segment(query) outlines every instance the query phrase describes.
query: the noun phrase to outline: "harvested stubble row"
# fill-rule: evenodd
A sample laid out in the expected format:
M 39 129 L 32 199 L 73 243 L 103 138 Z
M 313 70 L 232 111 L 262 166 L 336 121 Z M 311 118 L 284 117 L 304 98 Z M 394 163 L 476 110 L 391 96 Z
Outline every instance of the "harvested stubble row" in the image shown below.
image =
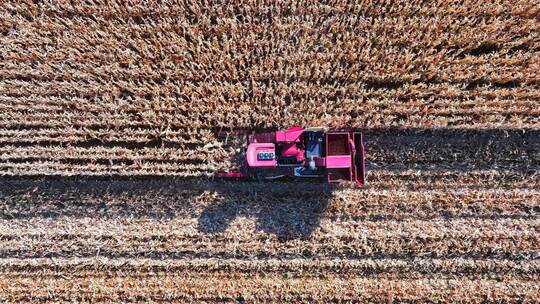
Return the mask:
M 233 2 L 161 1 L 122 3 L 98 0 L 82 2 L 46 1 L 5 1 L 0 4 L 0 176 L 0 264 L 0 301 L 86 301 L 101 302 L 157 301 L 396 302 L 534 302 L 540 298 L 540 109 L 540 1 L 391 1 L 337 1 L 330 3 L 314 1 L 239 1 Z M 247 128 L 283 128 L 293 125 L 365 128 L 368 155 L 369 185 L 364 189 L 327 187 L 317 183 L 225 183 L 201 177 L 234 167 L 239 146 L 234 131 Z M 98 176 L 91 178 L 38 178 L 44 175 Z M 127 176 L 164 176 L 131 180 Z
M 151 232 L 171 227 L 151 221 L 130 221 L 126 223 L 111 221 L 94 221 L 92 225 L 100 227 L 119 227 L 106 233 L 99 231 L 94 232 L 89 224 L 81 220 L 79 229 L 71 228 L 72 234 L 61 233 L 62 229 L 71 225 L 61 221 L 57 223 L 59 232 L 45 232 L 51 224 L 47 221 L 41 222 L 35 219 L 36 227 L 28 230 L 28 234 L 17 233 L 23 225 L 17 222 L 13 223 L 17 229 L 10 230 L 3 227 L 0 243 L 4 249 L 0 250 L 0 255 L 22 258 L 51 257 L 62 257 L 67 247 L 76 256 L 85 257 L 97 255 L 112 258 L 132 258 L 143 257 L 168 259 L 193 257 L 254 259 L 258 257 L 282 259 L 301 258 L 333 259 L 337 258 L 354 260 L 376 258 L 407 260 L 413 256 L 425 258 L 476 259 L 480 261 L 494 259 L 501 260 L 493 264 L 503 268 L 503 263 L 535 257 L 540 249 L 540 238 L 536 234 L 540 226 L 540 220 L 530 220 L 523 223 L 522 219 L 475 220 L 469 218 L 447 222 L 440 220 L 413 220 L 400 223 L 391 220 L 375 222 L 364 220 L 360 230 L 358 220 L 338 221 L 321 216 L 318 229 L 308 241 L 291 241 L 285 244 L 262 233 L 254 234 L 255 225 L 266 232 L 273 232 L 283 235 L 294 229 L 299 234 L 310 228 L 309 219 L 304 219 L 305 223 L 289 223 L 284 220 L 280 228 L 267 222 L 269 216 L 258 214 L 260 222 L 254 224 L 252 219 L 234 221 L 232 228 L 243 232 L 234 234 L 224 233 L 217 237 L 205 237 L 205 232 L 219 230 L 207 222 L 200 233 L 193 233 L 202 227 L 195 219 L 185 220 L 172 220 L 168 223 L 184 231 L 178 232 L 161 232 L 155 235 L 147 232 L 126 235 L 126 231 L 136 230 L 132 227 L 141 226 Z M 536 277 L 536 272 L 540 271 L 540 264 L 526 263 L 526 268 L 516 272 L 531 272 L 530 276 Z M 485 271 L 482 267 L 467 272 Z M 448 269 L 440 271 L 454 272 Z
M 531 301 L 537 297 L 540 277 L 540 193 L 537 188 L 503 189 L 496 184 L 477 188 L 464 186 L 454 189 L 436 182 L 427 187 L 371 185 L 364 189 L 344 187 L 325 187 L 316 183 L 227 183 L 197 179 L 159 178 L 135 180 L 50 179 L 4 178 L 1 190 L 2 204 L 0 223 L 0 272 L 7 281 L 0 281 L 8 291 L 4 300 L 70 298 L 86 300 L 91 292 L 97 301 L 124 300 L 136 297 L 140 300 L 259 300 L 322 301 L 379 298 L 381 294 L 400 301 L 412 300 L 473 301 L 487 297 L 494 301 Z M 346 284 L 348 292 L 320 292 L 316 285 L 323 289 L 334 284 Z M 466 292 L 454 289 L 457 282 L 477 287 Z M 123 290 L 126 283 L 133 287 L 128 293 Z M 31 287 L 36 291 L 30 294 L 24 290 Z
M 78 279 L 65 275 L 46 277 L 38 281 L 27 281 L 18 276 L 8 284 L 0 285 L 11 296 L 9 300 L 16 302 L 29 300 L 44 301 L 53 298 L 63 302 L 81 301 L 100 302 L 120 301 L 161 302 L 177 301 L 190 302 L 194 299 L 203 302 L 309 302 L 429 302 L 433 301 L 444 302 L 534 302 L 540 295 L 535 282 L 509 279 L 503 282 L 488 279 L 476 280 L 461 279 L 457 280 L 425 279 L 405 279 L 401 280 L 361 278 L 354 278 L 335 276 L 324 278 L 294 278 L 277 275 L 246 275 L 239 273 L 230 274 L 205 276 L 197 273 L 152 273 L 148 276 L 122 276 L 111 278 L 106 274 L 88 276 Z M 117 293 L 118 290 L 129 290 L 129 299 Z M 35 290 L 31 298 L 25 295 L 27 289 Z M 74 292 L 74 296 L 69 296 L 69 291 Z

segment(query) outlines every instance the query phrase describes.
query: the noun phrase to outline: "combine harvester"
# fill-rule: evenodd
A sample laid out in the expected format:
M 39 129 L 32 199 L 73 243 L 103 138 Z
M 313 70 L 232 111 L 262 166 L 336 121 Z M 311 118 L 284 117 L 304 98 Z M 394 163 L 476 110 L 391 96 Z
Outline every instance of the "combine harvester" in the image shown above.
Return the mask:
M 223 172 L 217 173 L 217 177 L 230 178 L 252 178 L 258 180 L 269 180 L 283 177 L 314 178 L 325 178 L 330 183 L 344 182 L 348 181 L 360 186 L 365 184 L 365 155 L 362 132 L 328 131 L 324 128 L 312 128 L 292 127 L 284 131 L 269 132 L 257 134 L 253 133 L 249 135 L 249 141 L 242 168 L 237 172 Z

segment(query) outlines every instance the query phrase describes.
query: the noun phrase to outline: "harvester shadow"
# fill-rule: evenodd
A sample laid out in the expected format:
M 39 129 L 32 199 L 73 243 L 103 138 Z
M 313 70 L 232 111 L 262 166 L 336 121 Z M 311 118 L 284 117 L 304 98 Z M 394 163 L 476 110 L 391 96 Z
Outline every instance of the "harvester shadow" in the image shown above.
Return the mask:
M 194 178 L 144 177 L 99 177 L 76 176 L 72 177 L 26 177 L 0 178 L 0 196 L 3 200 L 0 206 L 0 219 L 23 219 L 42 218 L 55 219 L 61 217 L 76 219 L 91 217 L 96 219 L 127 218 L 171 219 L 177 217 L 188 217 L 194 213 L 196 208 L 193 198 L 205 190 L 208 181 Z
M 203 178 L 133 177 L 129 178 L 109 177 L 98 178 L 94 177 L 23 177 L 19 178 L 0 178 L 0 196 L 3 200 L 0 206 L 0 218 L 5 220 L 43 218 L 49 219 L 66 218 L 75 219 L 88 218 L 105 220 L 123 218 L 160 220 L 187 219 L 196 218 L 197 228 L 201 233 L 215 233 L 224 232 L 234 220 L 242 217 L 255 220 L 257 231 L 274 234 L 283 239 L 300 238 L 308 237 L 319 224 L 321 215 L 327 207 L 335 187 L 321 182 L 298 182 L 284 181 L 264 182 L 215 180 Z
M 335 186 L 319 183 L 293 182 L 247 182 L 226 186 L 219 184 L 217 189 L 220 199 L 203 210 L 198 221 L 199 232 L 210 234 L 225 232 L 236 219 L 243 218 L 253 219 L 256 223 L 255 230 L 261 232 L 273 234 L 282 240 L 308 238 L 319 225 L 322 214 L 327 208 Z

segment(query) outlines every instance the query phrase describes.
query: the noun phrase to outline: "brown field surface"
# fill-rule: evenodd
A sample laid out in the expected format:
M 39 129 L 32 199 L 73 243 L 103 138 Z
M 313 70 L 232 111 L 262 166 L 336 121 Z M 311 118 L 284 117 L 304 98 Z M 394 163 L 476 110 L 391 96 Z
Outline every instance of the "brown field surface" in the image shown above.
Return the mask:
M 0 302 L 407 302 L 532 303 L 540 300 L 540 1 L 111 1 L 4 1 L 0 3 Z M 368 185 L 360 189 L 347 185 L 330 186 L 317 182 L 274 181 L 269 183 L 220 181 L 211 177 L 216 171 L 235 168 L 240 142 L 239 130 L 284 128 L 294 125 L 363 129 L 366 138 Z

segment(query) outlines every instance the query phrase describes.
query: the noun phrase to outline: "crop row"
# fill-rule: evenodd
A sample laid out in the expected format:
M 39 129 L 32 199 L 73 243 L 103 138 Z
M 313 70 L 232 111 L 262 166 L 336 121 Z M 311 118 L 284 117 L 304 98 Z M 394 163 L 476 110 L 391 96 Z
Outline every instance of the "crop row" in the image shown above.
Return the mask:
M 259 16 L 269 11 L 273 11 L 286 15 L 303 15 L 324 12 L 334 12 L 338 13 L 349 12 L 366 16 L 376 15 L 391 16 L 397 15 L 410 16 L 436 16 L 443 13 L 457 17 L 476 15 L 488 17 L 505 16 L 518 16 L 522 18 L 533 17 L 538 10 L 530 1 L 503 2 L 479 1 L 454 2 L 436 1 L 430 6 L 423 6 L 421 1 L 406 1 L 402 0 L 396 1 L 391 4 L 369 1 L 352 2 L 344 0 L 336 1 L 332 7 L 316 1 L 308 1 L 301 5 L 294 1 L 270 2 L 256 2 L 248 0 L 221 6 L 219 2 L 214 2 L 203 4 L 197 1 L 178 1 L 178 5 L 171 6 L 166 3 L 151 2 L 147 4 L 134 3 L 127 6 L 111 5 L 106 1 L 94 1 L 90 3 L 82 3 L 75 5 L 58 2 L 49 3 L 45 6 L 47 15 L 58 15 L 67 16 L 74 19 L 96 15 L 103 19 L 112 19 L 127 20 L 131 17 L 142 16 L 162 16 L 194 14 L 210 16 L 229 17 L 233 18 L 237 14 Z M 11 13 L 34 13 L 43 7 L 31 2 L 19 2 L 17 3 L 5 3 L 2 7 Z
M 440 120 L 440 126 L 449 126 L 454 121 L 471 121 L 472 125 L 490 127 L 532 127 L 539 126 L 540 111 L 529 102 L 522 104 L 515 102 L 511 105 L 501 104 L 500 106 L 485 104 L 483 100 L 476 99 L 472 109 L 459 103 L 433 104 L 432 99 L 418 105 L 408 104 L 393 104 L 393 99 L 364 101 L 364 98 L 356 99 L 340 99 L 339 103 L 322 101 L 321 108 L 310 108 L 318 98 L 294 98 L 289 101 L 275 100 L 276 109 L 272 110 L 268 103 L 260 106 L 268 109 L 266 119 L 277 122 L 280 115 L 285 115 L 282 124 L 288 122 L 292 124 L 310 121 L 300 116 L 299 109 L 305 110 L 313 123 L 321 121 L 331 126 L 339 123 L 331 119 L 333 118 L 348 124 L 355 122 L 354 126 L 363 126 L 362 119 L 372 127 L 396 125 L 397 121 L 386 124 L 380 119 L 402 119 L 405 126 L 422 126 Z M 217 100 L 222 97 L 216 97 L 201 102 L 207 106 L 188 105 L 193 109 L 175 105 L 184 103 L 180 100 L 170 105 L 175 111 L 146 110 L 142 106 L 138 111 L 110 113 L 87 111 L 68 111 L 38 112 L 31 109 L 7 110 L 0 115 L 1 122 L 0 127 L 10 129 L 19 129 L 41 127 L 57 128 L 64 126 L 71 126 L 81 128 L 145 128 L 149 134 L 157 134 L 165 129 L 179 129 L 188 126 L 204 128 L 211 126 L 240 126 L 248 129 L 246 122 L 263 117 L 249 111 L 254 110 L 258 111 L 257 106 L 249 105 L 240 100 L 235 104 L 222 104 Z M 319 111 L 326 111 L 330 116 L 322 118 Z M 220 123 L 228 120 L 227 124 Z
M 83 133 L 79 132 L 70 133 L 68 128 L 57 130 L 47 130 L 48 137 L 24 137 L 34 132 L 16 131 L 8 132 L 17 136 L 11 144 L 6 143 L 0 150 L 0 160 L 21 162 L 25 160 L 58 161 L 88 163 L 103 161 L 145 161 L 168 162 L 181 166 L 183 162 L 196 161 L 211 163 L 221 163 L 235 157 L 240 157 L 241 143 L 233 143 L 231 138 L 221 138 L 209 131 L 191 135 L 184 133 L 184 130 L 162 132 L 162 145 L 154 138 L 148 137 L 146 142 L 137 140 L 144 138 L 145 132 L 131 129 L 117 130 L 87 130 Z M 525 136 L 508 139 L 495 136 L 477 137 L 474 143 L 463 139 L 458 135 L 439 138 L 432 136 L 385 135 L 381 136 L 367 134 L 366 139 L 367 159 L 371 170 L 385 169 L 390 170 L 425 168 L 429 170 L 438 169 L 459 169 L 463 170 L 496 168 L 510 170 L 536 170 L 540 164 L 540 144 Z M 85 137 L 100 134 L 106 135 L 108 140 L 101 141 L 93 140 Z M 56 137 L 64 132 L 67 137 Z
M 277 274 L 251 275 L 247 276 L 235 273 L 204 275 L 192 272 L 182 273 L 158 273 L 152 276 L 142 277 L 129 275 L 112 277 L 107 273 L 97 271 L 86 277 L 72 279 L 76 272 L 62 273 L 55 277 L 43 277 L 39 275 L 28 275 L 21 277 L 4 276 L 0 282 L 3 293 L 2 300 L 11 302 L 52 300 L 69 302 L 76 301 L 109 302 L 141 300 L 142 301 L 210 301 L 233 302 L 241 301 L 258 302 L 278 301 L 283 302 L 297 302 L 302 301 L 326 303 L 336 301 L 374 301 L 423 302 L 436 300 L 456 303 L 483 302 L 487 301 L 517 303 L 533 303 L 539 296 L 537 285 L 534 281 L 510 279 L 502 281 L 491 279 L 472 280 L 464 279 L 389 279 L 330 276 L 325 278 L 287 277 Z
M 538 232 L 540 225 L 535 216 L 523 219 L 476 219 L 386 220 L 338 220 L 321 217 L 308 209 L 278 207 L 254 210 L 249 215 L 239 211 L 236 216 L 230 214 L 234 206 L 226 206 L 218 214 L 205 211 L 196 218 L 173 217 L 165 221 L 148 219 L 130 220 L 127 214 L 121 220 L 103 219 L 89 219 L 83 213 L 73 217 L 61 217 L 54 221 L 36 218 L 22 221 L 3 221 L 0 231 L 0 256 L 37 257 L 87 256 L 97 254 L 112 258 L 127 257 L 164 257 L 175 258 L 188 256 L 215 257 L 334 257 L 348 258 L 377 257 L 457 257 L 529 259 L 535 257 L 540 250 Z M 310 239 L 293 239 L 308 235 Z M 291 239 L 287 242 L 281 242 L 282 238 Z
M 357 275 L 406 279 L 405 275 L 409 275 L 413 278 L 422 278 L 434 273 L 433 278 L 458 278 L 466 280 L 467 275 L 471 278 L 480 278 L 483 274 L 488 276 L 491 271 L 493 277 L 521 279 L 538 277 L 538 263 L 531 261 L 520 261 L 485 259 L 469 259 L 465 258 L 449 259 L 418 258 L 412 259 L 395 259 L 391 258 L 350 260 L 337 258 L 316 260 L 304 259 L 216 259 L 180 258 L 176 259 L 130 258 L 122 258 L 112 259 L 96 255 L 92 257 L 49 258 L 32 258 L 28 259 L 8 258 L 0 258 L 0 265 L 1 273 L 17 272 L 21 275 L 41 274 L 45 276 L 56 273 L 97 272 L 116 272 L 120 275 L 147 277 L 153 273 L 158 272 L 179 273 L 189 271 L 199 272 L 203 277 L 205 273 L 214 273 L 218 274 L 226 272 L 240 277 L 242 273 L 257 277 L 257 272 L 262 274 L 272 272 L 292 277 L 296 274 L 301 277 L 323 277 L 339 274 L 353 278 Z
M 526 184 L 527 180 L 520 181 L 526 188 L 501 189 L 494 184 L 477 183 L 477 187 L 453 187 L 443 180 L 440 187 L 412 189 L 410 184 L 393 187 L 386 185 L 371 185 L 366 188 L 341 188 L 333 189 L 317 183 L 289 183 L 285 182 L 265 183 L 246 182 L 222 183 L 218 181 L 200 180 L 186 181 L 172 178 L 117 181 L 82 180 L 76 181 L 63 179 L 56 181 L 22 181 L 2 179 L 2 219 L 39 217 L 43 215 L 70 216 L 90 214 L 104 218 L 124 217 L 145 218 L 167 218 L 173 216 L 192 217 L 208 208 L 214 208 L 218 216 L 220 207 L 223 211 L 233 211 L 238 214 L 252 216 L 260 212 L 292 209 L 298 212 L 318 214 L 323 217 L 375 220 L 382 219 L 478 218 L 528 217 L 538 215 L 538 206 L 540 195 L 535 184 Z M 472 176 L 471 180 L 486 178 L 481 176 Z

